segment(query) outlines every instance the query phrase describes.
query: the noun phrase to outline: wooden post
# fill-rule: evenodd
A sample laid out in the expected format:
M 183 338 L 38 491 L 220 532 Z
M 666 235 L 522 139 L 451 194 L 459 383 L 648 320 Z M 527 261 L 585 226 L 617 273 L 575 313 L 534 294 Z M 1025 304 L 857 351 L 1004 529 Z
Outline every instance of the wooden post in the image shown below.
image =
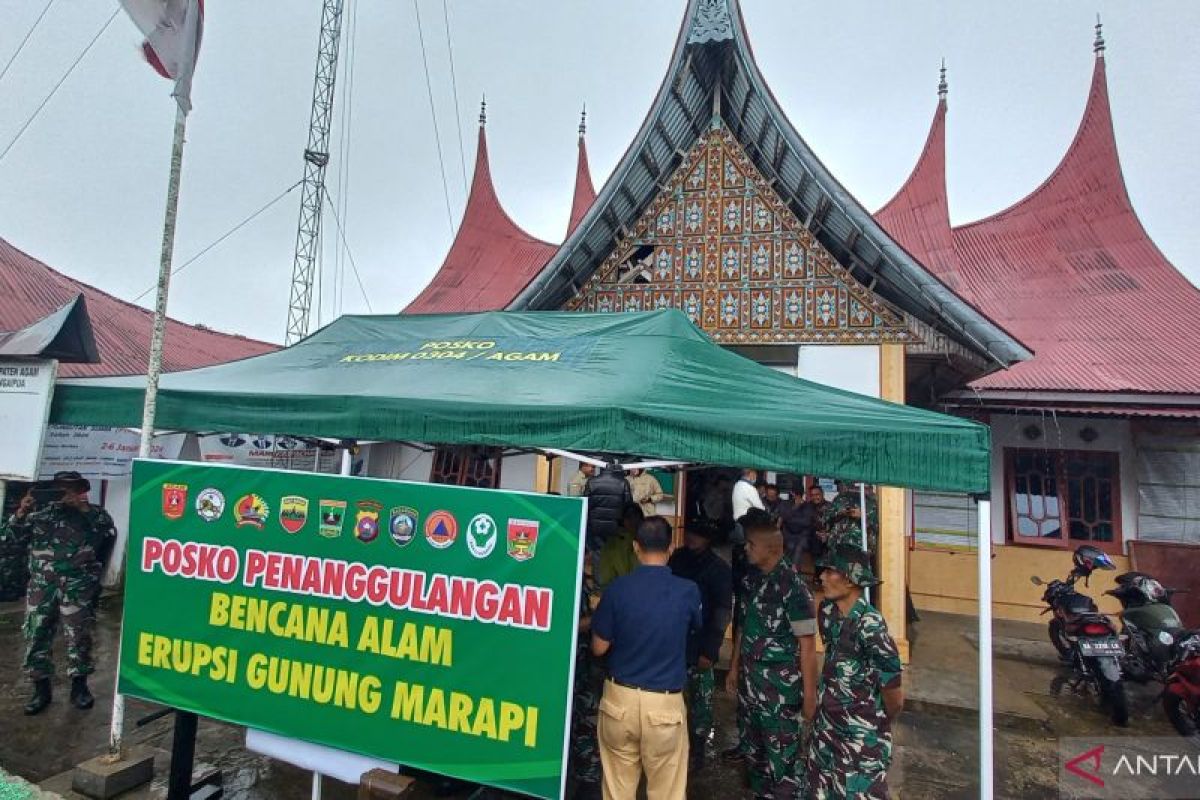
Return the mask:
M 562 459 L 554 456 L 538 455 L 535 467 L 535 483 L 533 490 L 539 493 L 549 493 L 557 490 L 561 482 L 561 469 Z
M 879 522 L 879 545 L 878 562 L 882 583 L 874 599 L 884 616 L 904 662 L 909 661 L 909 644 L 907 634 L 907 610 L 906 599 L 908 550 L 906 532 L 906 491 L 897 487 L 878 487 Z M 899 403 L 905 403 L 905 347 L 901 344 L 882 344 L 881 351 L 880 386 L 882 399 Z

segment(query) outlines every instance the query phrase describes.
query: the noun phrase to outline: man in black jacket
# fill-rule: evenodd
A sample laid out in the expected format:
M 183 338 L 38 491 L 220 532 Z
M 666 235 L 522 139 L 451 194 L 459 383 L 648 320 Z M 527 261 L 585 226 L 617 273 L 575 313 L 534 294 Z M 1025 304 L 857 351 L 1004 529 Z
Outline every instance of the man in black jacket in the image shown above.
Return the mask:
M 712 730 L 713 718 L 714 665 L 718 660 L 725 633 L 730 621 L 732 604 L 732 575 L 730 566 L 711 549 L 711 539 L 716 531 L 709 526 L 695 525 L 685 531 L 684 548 L 674 552 L 668 564 L 676 576 L 694 581 L 700 589 L 703 623 L 702 629 L 689 637 L 687 654 L 688 678 L 685 694 L 688 708 L 690 770 L 703 768 L 705 757 L 705 747 Z
M 605 542 L 615 534 L 619 527 L 625 507 L 632 502 L 631 490 L 625 476 L 625 471 L 620 465 L 613 463 L 608 465 L 587 480 L 583 494 L 588 500 L 588 522 L 586 536 L 586 549 L 597 554 Z
M 823 528 L 827 505 L 823 489 L 818 483 L 813 483 L 806 492 L 806 501 L 786 509 L 781 515 L 781 526 L 785 541 L 785 552 L 796 570 L 800 568 L 802 554 L 807 552 L 816 557 L 823 553 L 824 546 L 819 534 Z

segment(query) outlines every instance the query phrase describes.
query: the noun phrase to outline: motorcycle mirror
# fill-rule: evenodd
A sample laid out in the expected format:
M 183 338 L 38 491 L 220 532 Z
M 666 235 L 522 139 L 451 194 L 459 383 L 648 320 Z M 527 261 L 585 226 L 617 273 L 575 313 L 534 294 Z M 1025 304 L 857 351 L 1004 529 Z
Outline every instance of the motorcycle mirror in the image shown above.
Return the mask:
M 1031 576 L 1030 580 L 1032 584 L 1036 586 L 1040 586 L 1044 584 L 1044 580 L 1037 576 Z

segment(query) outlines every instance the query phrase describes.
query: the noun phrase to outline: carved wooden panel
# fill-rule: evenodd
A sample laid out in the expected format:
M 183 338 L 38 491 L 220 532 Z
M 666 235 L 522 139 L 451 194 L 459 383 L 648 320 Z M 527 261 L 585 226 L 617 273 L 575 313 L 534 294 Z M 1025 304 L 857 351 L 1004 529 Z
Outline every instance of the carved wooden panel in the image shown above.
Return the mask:
M 567 304 L 567 309 L 607 312 L 678 308 L 721 343 L 852 343 L 905 342 L 913 338 L 899 313 L 856 281 L 805 228 L 756 169 L 731 133 L 717 122 L 697 142 L 630 234 L 622 239 L 577 296 Z

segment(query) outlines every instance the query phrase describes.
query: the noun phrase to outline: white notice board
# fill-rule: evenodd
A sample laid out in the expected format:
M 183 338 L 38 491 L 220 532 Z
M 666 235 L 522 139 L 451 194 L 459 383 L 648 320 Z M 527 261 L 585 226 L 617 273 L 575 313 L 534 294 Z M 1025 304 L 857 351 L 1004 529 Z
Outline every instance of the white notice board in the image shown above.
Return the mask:
M 0 360 L 0 431 L 3 431 L 4 446 L 0 448 L 0 480 L 32 481 L 37 479 L 39 461 L 50 409 L 50 404 L 57 368 L 57 361 L 28 359 L 24 360 Z

